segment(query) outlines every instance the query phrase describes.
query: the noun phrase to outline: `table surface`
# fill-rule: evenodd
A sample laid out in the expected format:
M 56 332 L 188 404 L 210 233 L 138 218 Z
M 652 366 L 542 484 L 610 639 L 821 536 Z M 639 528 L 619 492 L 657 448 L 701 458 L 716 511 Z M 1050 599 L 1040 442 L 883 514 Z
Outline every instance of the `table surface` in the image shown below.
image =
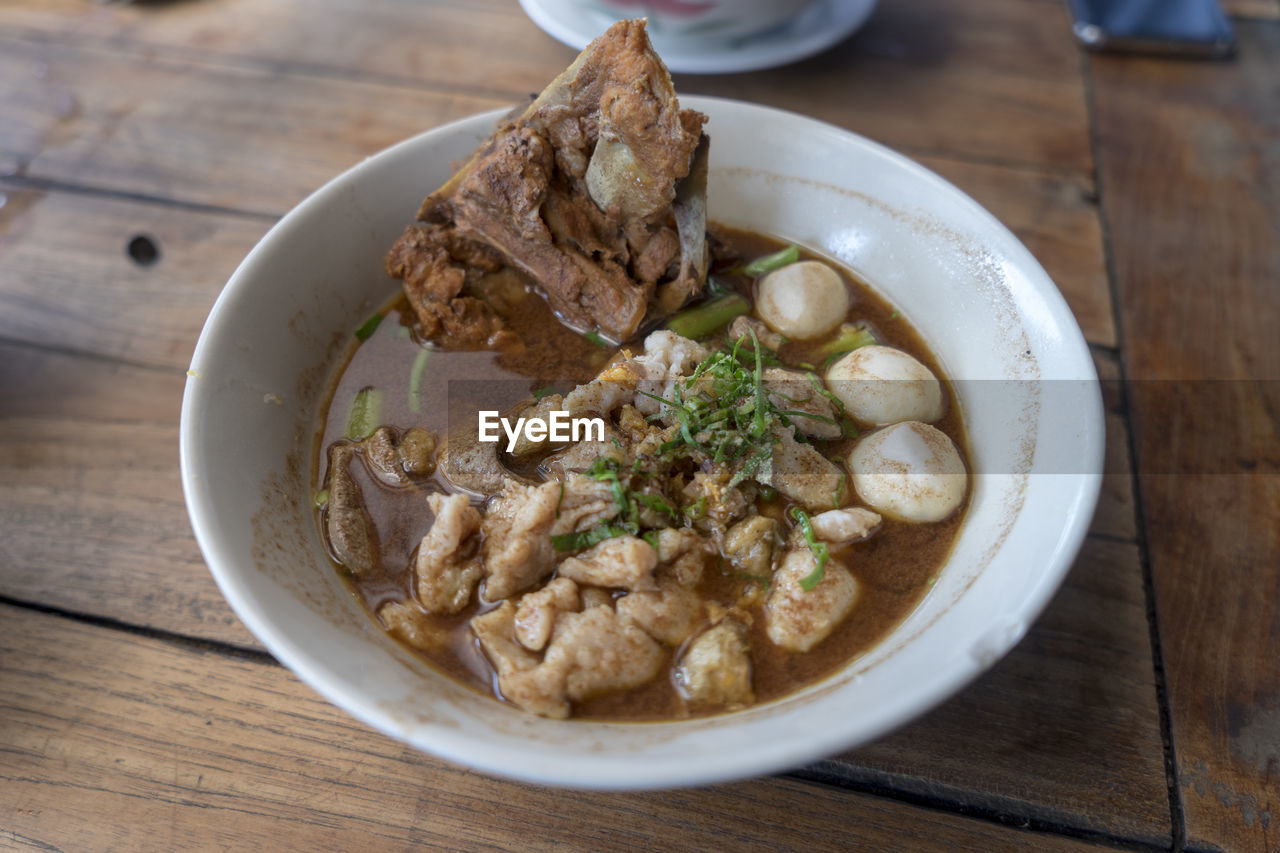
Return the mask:
M 1103 496 L 1084 548 L 1059 595 L 1017 648 L 976 683 L 925 717 L 870 745 L 776 777 L 702 789 L 640 794 L 587 794 L 495 781 L 417 753 L 358 724 L 316 696 L 267 654 L 222 600 L 191 535 L 178 478 L 178 416 L 185 371 L 204 317 L 236 264 L 281 214 L 333 175 L 394 142 L 451 119 L 523 100 L 574 56 L 533 26 L 513 2 L 221 0 L 103 4 L 81 0 L 9 0 L 0 6 L 0 847 L 47 849 L 301 848 L 876 849 L 1280 849 L 1280 216 L 1280 0 L 1229 2 L 1240 46 L 1234 62 L 1082 55 L 1058 0 L 885 0 L 863 31 L 824 54 L 784 69 L 731 76 L 676 76 L 681 92 L 742 98 L 810 114 L 892 146 L 956 183 L 1006 222 L 1048 269 L 1076 314 L 1106 385 L 1108 457 Z M 159 249 L 155 259 L 127 248 L 141 234 Z

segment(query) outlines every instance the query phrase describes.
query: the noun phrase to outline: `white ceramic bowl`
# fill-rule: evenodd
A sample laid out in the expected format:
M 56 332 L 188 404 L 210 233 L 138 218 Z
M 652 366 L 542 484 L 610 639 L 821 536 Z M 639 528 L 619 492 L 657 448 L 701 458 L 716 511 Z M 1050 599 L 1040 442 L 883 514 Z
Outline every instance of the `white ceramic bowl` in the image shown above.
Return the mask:
M 238 616 L 275 656 L 326 698 L 376 729 L 438 756 L 488 773 L 555 785 L 628 789 L 707 783 L 793 767 L 875 738 L 949 697 L 1015 645 L 1055 591 L 1085 536 L 1100 486 L 1104 420 L 1091 357 L 1072 315 L 1049 277 L 1019 242 L 979 205 L 932 173 L 873 142 L 808 118 L 744 103 L 687 96 L 681 103 L 706 112 L 713 141 L 709 201 L 712 219 L 786 237 L 829 254 L 864 276 L 914 323 L 957 384 L 977 473 L 969 513 L 950 561 L 921 605 L 885 642 L 835 676 L 785 699 L 726 716 L 657 725 L 545 720 L 516 711 L 443 677 L 386 636 L 361 609 L 328 562 L 309 502 L 312 442 L 324 396 L 354 328 L 397 287 L 382 271 L 384 254 L 431 189 L 490 131 L 499 113 L 476 116 L 424 133 L 361 163 L 317 191 L 279 222 L 243 262 L 216 302 L 196 348 L 182 409 L 181 454 L 185 494 L 197 539 L 214 576 Z

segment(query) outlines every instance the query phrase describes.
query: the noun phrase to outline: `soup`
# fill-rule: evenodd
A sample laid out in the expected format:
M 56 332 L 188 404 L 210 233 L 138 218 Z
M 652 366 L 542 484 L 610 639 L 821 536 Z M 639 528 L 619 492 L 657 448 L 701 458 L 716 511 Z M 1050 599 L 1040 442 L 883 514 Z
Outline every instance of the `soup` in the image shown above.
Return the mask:
M 638 22 L 622 22 L 591 47 L 517 119 L 504 123 L 450 182 L 432 195 L 387 259 L 406 291 L 356 332 L 358 343 L 336 384 L 318 442 L 316 511 L 335 563 L 380 626 L 436 667 L 525 711 L 549 717 L 657 720 L 726 712 L 779 698 L 838 670 L 885 636 L 925 594 L 952 547 L 967 499 L 962 416 L 935 359 L 905 319 L 839 265 L 768 237 L 705 224 L 705 118 L 681 110 Z M 650 82 L 640 89 L 611 77 L 613 67 Z

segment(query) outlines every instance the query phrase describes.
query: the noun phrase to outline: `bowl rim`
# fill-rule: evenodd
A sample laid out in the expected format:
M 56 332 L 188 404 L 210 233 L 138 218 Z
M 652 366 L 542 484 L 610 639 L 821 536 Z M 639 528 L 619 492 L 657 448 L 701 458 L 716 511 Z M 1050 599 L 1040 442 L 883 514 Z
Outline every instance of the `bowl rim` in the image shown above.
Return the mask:
M 272 250 L 275 239 L 379 162 L 431 139 L 490 125 L 511 110 L 503 108 L 467 116 L 419 133 L 362 160 L 315 190 L 273 225 L 241 262 L 215 300 L 194 350 L 182 403 L 179 440 L 182 486 L 193 531 L 211 574 L 236 615 L 273 656 L 322 697 L 374 729 L 445 760 L 495 776 L 553 786 L 607 790 L 637 790 L 707 784 L 760 775 L 802 765 L 881 736 L 931 710 L 979 676 L 1008 652 L 1043 611 L 1061 584 L 1085 540 L 1102 485 L 1105 419 L 1096 373 L 1086 340 L 1063 296 L 1039 262 L 998 219 L 961 190 L 927 168 L 888 147 L 846 129 L 798 113 L 732 99 L 682 95 L 681 106 L 703 110 L 748 110 L 763 120 L 797 122 L 812 129 L 844 136 L 849 144 L 887 160 L 961 204 L 981 229 L 1001 234 L 1015 250 L 1017 266 L 1030 271 L 1037 295 L 1047 303 L 1062 334 L 1060 345 L 1074 354 L 1083 379 L 1092 379 L 1094 391 L 1083 404 L 1079 473 L 1071 474 L 1070 517 L 1059 529 L 1036 585 L 1020 601 L 1017 613 L 1022 628 L 1006 638 L 988 659 L 964 658 L 968 665 L 946 670 L 925 681 L 905 700 L 889 703 L 896 709 L 856 728 L 835 726 L 810 733 L 800 746 L 790 741 L 726 755 L 719 761 L 689 768 L 678 759 L 602 754 L 560 756 L 538 752 L 535 768 L 521 765 L 477 738 L 428 731 L 408 736 L 373 702 L 356 697 L 342 677 L 326 669 L 322 659 L 276 624 L 236 578 L 235 560 L 221 543 L 211 497 L 200 485 L 201 458 L 197 449 L 198 411 L 206 386 L 191 380 L 204 369 L 217 331 L 240 292 L 251 285 L 253 267 Z M 681 725 L 672 723 L 622 723 L 605 725 Z

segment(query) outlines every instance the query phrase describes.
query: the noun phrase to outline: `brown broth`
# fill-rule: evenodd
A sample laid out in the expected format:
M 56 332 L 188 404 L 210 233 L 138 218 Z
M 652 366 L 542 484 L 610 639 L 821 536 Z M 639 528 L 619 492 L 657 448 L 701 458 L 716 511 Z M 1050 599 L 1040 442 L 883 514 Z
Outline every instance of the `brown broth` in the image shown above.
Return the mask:
M 316 450 L 316 489 L 327 480 L 327 448 L 343 439 L 350 402 L 363 387 L 383 388 L 385 405 L 380 422 L 404 430 L 417 425 L 443 437 L 452 427 L 473 426 L 478 408 L 505 410 L 531 397 L 533 390 L 550 386 L 562 391 L 593 378 L 615 352 L 601 348 L 557 322 L 548 305 L 518 273 L 504 271 L 485 280 L 480 289 L 525 343 L 495 352 L 431 351 L 422 376 L 420 411 L 412 412 L 409 377 L 423 347 L 410 333 L 411 313 L 400 297 L 392 302 L 375 334 L 354 349 L 333 390 Z M 886 520 L 874 537 L 831 553 L 857 578 L 862 590 L 854 609 L 828 638 L 804 655 L 785 651 L 769 642 L 758 607 L 750 631 L 757 703 L 775 700 L 835 673 L 884 638 L 919 604 L 950 552 L 967 508 L 967 503 L 943 523 L 919 524 Z M 392 488 L 374 480 L 361 465 L 352 468 L 379 534 L 383 563 L 380 569 L 357 581 L 334 563 L 371 615 L 389 601 L 411 599 L 413 551 L 433 521 L 424 499 L 429 492 L 454 490 L 440 474 L 423 484 Z M 942 380 L 948 402 L 954 401 L 954 390 L 920 336 L 895 309 L 842 266 L 804 250 L 801 257 L 825 260 L 844 275 L 853 296 L 849 320 L 867 324 L 882 342 L 912 354 Z M 699 709 L 688 709 L 669 679 L 660 676 L 644 686 L 574 704 L 574 718 L 644 721 L 702 715 Z M 411 649 L 447 674 L 485 693 L 496 695 L 493 672 L 468 627 L 470 618 L 487 608 L 474 601 L 460 615 L 430 618 L 449 634 L 449 643 L 442 653 Z M 753 283 L 744 277 L 725 274 L 740 261 L 767 254 L 786 246 L 773 238 L 713 225 L 714 275 L 752 299 Z M 754 584 L 709 566 L 699 589 L 704 597 L 730 607 Z M 951 405 L 936 424 L 968 456 L 962 418 L 958 407 Z M 823 363 L 815 343 L 786 343 L 779 354 L 787 364 Z M 845 456 L 857 441 L 853 438 L 818 443 L 828 457 Z M 779 519 L 789 506 L 780 501 L 760 508 Z

